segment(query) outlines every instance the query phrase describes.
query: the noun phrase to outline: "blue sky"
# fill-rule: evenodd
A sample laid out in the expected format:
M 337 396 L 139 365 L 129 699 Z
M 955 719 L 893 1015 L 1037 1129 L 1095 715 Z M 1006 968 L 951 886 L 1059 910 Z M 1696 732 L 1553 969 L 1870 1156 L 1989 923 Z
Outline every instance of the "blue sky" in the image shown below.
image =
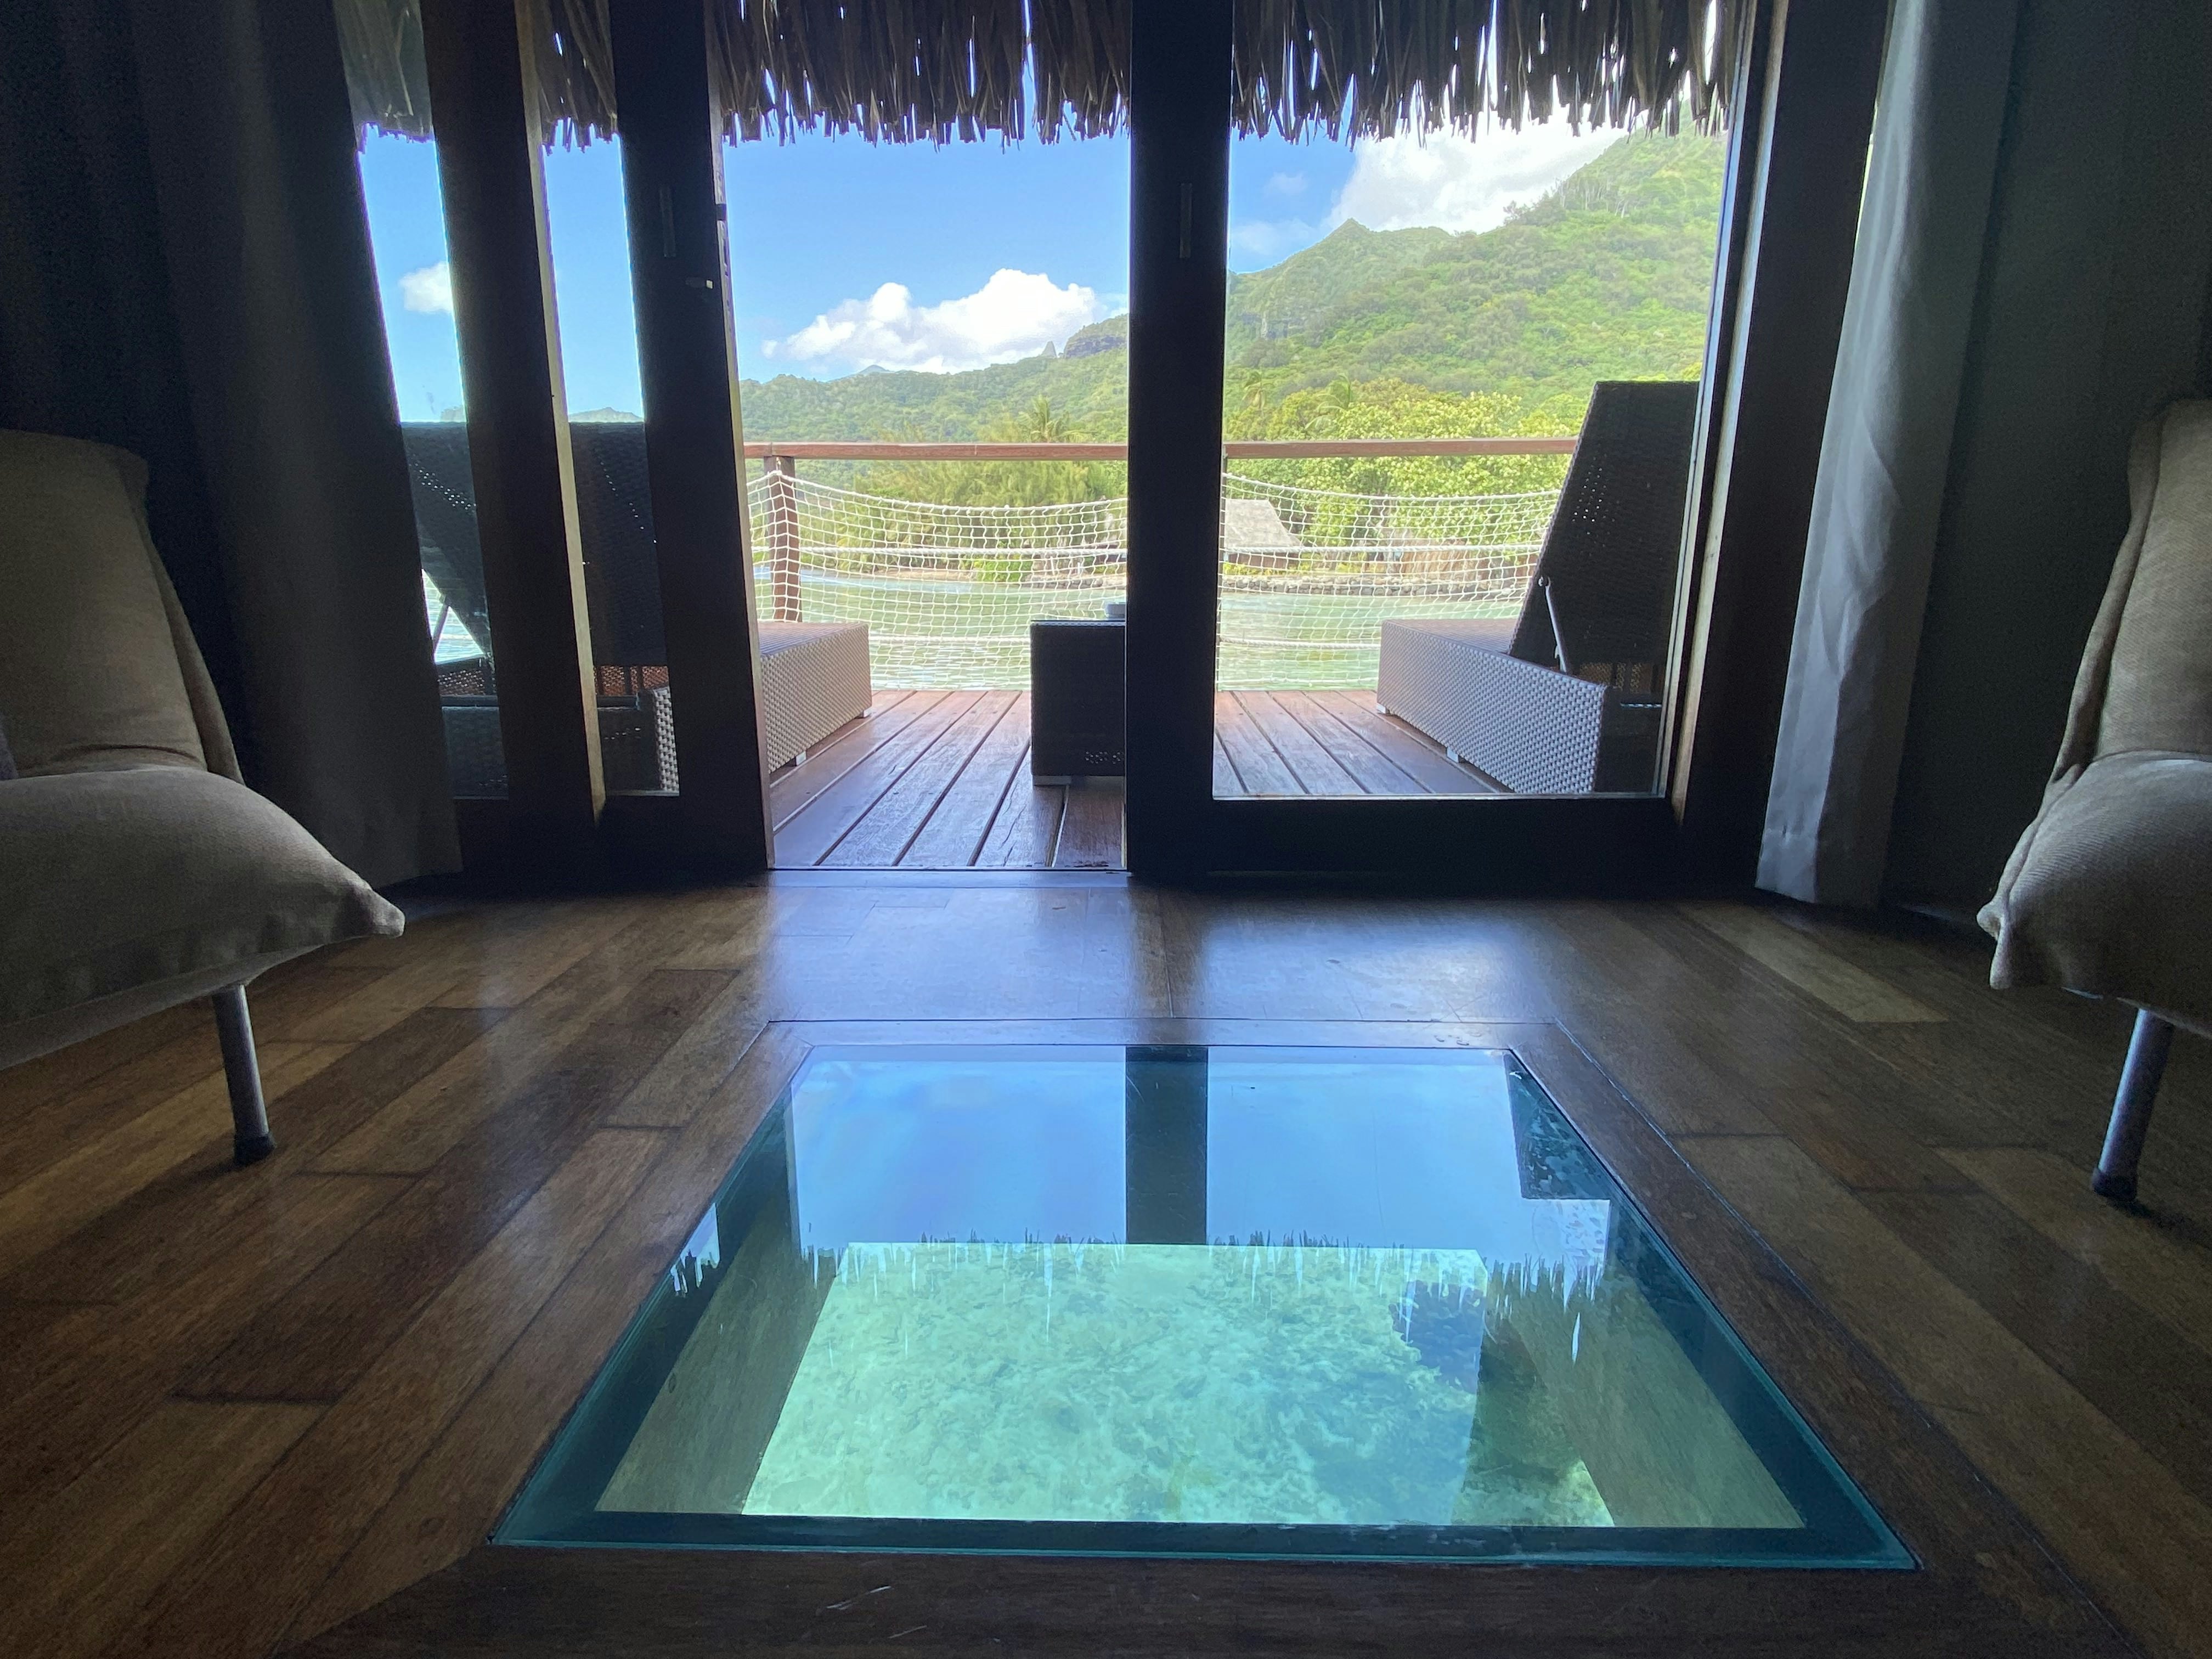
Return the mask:
M 1126 304 L 1128 148 L 1125 137 L 1012 145 L 893 146 L 803 136 L 792 143 L 732 145 L 725 150 L 740 369 L 746 377 L 843 375 L 872 362 L 945 372 L 1026 356 Z M 1468 138 L 1291 144 L 1278 138 L 1239 140 L 1232 161 L 1231 263 L 1235 270 L 1261 269 L 1319 240 L 1346 216 L 1380 229 L 1423 223 L 1473 231 L 1497 223 L 1508 200 L 1530 200 L 1608 142 L 1538 130 Z M 544 166 L 568 404 L 573 410 L 641 409 L 617 145 L 554 149 Z M 361 161 L 402 418 L 434 419 L 461 401 L 434 149 L 427 143 L 373 135 Z

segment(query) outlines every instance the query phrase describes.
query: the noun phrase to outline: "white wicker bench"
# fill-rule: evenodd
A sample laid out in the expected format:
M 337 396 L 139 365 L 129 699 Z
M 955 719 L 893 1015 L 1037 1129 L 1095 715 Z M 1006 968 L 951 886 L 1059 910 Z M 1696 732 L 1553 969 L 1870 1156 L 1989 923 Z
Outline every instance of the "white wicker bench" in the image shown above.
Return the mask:
M 863 623 L 819 623 L 765 621 L 760 623 L 762 725 L 766 763 L 771 769 L 784 765 L 815 747 L 841 726 L 865 713 L 872 701 L 868 626 Z

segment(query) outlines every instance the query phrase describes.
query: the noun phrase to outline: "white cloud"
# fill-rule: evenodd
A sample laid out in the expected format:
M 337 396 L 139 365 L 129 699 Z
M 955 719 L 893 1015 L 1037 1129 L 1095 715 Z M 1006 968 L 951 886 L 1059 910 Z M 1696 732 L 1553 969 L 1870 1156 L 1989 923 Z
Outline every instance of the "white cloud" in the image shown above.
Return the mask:
M 763 343 L 764 356 L 776 360 L 947 373 L 1020 359 L 1062 343 L 1073 331 L 1106 314 L 1096 291 L 1078 284 L 1055 285 L 1044 275 L 1001 268 L 976 292 L 932 306 L 917 306 L 904 284 L 885 283 L 866 300 L 847 300 L 793 335 Z
M 1518 132 L 1487 125 L 1473 138 L 1445 131 L 1419 137 L 1402 136 L 1362 141 L 1355 145 L 1353 170 L 1332 210 L 1332 224 L 1352 219 L 1375 231 L 1430 225 L 1457 233 L 1487 230 L 1503 223 L 1509 206 L 1534 201 L 1621 137 L 1618 130 L 1599 129 L 1575 136 L 1563 123 L 1528 125 Z
M 441 262 L 401 275 L 398 283 L 404 308 L 410 312 L 452 313 L 454 308 L 449 262 Z
M 1270 197 L 1288 199 L 1302 196 L 1308 187 L 1309 179 L 1305 173 L 1279 172 L 1271 175 L 1263 185 L 1263 193 Z

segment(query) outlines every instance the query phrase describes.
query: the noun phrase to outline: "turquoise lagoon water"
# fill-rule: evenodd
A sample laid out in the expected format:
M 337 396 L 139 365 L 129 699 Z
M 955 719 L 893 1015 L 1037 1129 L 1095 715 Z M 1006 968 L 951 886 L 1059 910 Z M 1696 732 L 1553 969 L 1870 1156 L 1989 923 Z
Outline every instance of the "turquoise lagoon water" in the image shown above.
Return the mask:
M 506 1541 L 1903 1565 L 1905 1552 L 1770 1383 L 1565 1118 L 1510 1054 L 1467 1050 L 1041 1048 L 816 1049 L 501 1528 Z

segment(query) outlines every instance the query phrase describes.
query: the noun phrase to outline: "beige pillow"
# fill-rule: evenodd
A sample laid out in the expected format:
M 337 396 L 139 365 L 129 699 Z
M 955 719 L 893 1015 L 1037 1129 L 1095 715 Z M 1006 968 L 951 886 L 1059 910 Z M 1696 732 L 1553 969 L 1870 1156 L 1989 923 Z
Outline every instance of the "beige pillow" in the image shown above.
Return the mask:
M 276 958 L 347 939 L 399 933 L 404 918 L 277 807 L 240 784 L 202 770 L 162 766 L 27 778 L 0 785 L 0 1054 L 12 1025 L 164 982 L 198 979 L 210 989 L 234 970 L 242 979 Z
M 136 457 L 104 445 L 42 434 L 0 431 L 0 709 L 18 770 L 24 777 L 148 764 L 204 768 L 207 763 L 178 655 L 143 507 L 145 468 Z

